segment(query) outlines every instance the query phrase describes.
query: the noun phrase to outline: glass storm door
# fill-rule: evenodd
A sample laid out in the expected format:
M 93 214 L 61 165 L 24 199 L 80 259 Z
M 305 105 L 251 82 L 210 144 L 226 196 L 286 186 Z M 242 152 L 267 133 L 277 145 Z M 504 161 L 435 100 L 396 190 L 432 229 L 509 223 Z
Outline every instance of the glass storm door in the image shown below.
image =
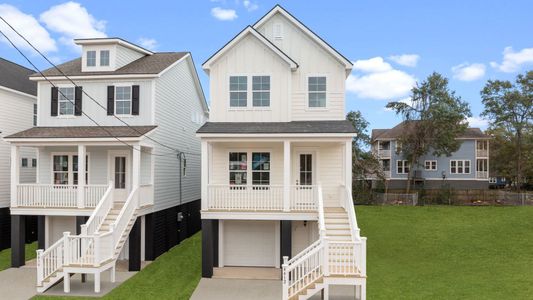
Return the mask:
M 112 163 L 113 165 L 112 172 L 114 184 L 114 196 L 117 201 L 125 201 L 127 196 L 127 161 L 126 156 L 114 156 Z
M 299 185 L 313 185 L 313 159 L 312 154 L 300 154 L 299 159 Z

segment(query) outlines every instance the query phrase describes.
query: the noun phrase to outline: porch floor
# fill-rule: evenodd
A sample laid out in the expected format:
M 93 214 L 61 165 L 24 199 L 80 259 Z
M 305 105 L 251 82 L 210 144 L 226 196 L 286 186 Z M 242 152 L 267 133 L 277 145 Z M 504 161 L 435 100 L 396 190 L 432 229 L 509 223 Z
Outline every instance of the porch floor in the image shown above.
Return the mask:
M 222 279 L 249 279 L 272 280 L 281 280 L 281 271 L 279 268 L 261 267 L 224 267 L 220 268 L 213 268 L 213 278 Z

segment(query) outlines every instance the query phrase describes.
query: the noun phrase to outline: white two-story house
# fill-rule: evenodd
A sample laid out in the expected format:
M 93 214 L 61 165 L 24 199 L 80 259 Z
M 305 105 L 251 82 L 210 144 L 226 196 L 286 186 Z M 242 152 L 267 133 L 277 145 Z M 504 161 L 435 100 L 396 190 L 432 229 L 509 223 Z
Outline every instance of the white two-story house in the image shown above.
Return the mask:
M 37 82 L 38 126 L 4 137 L 11 145 L 11 161 L 19 161 L 21 147 L 33 147 L 37 152 L 38 162 L 36 183 L 28 184 L 19 182 L 20 164 L 11 164 L 11 198 L 13 267 L 24 265 L 23 237 L 26 215 L 39 215 L 39 250 L 37 254 L 37 274 L 38 290 L 43 291 L 63 278 L 65 291 L 70 289 L 70 273 L 95 274 L 95 291 L 100 291 L 100 273 L 109 269 L 114 277 L 116 259 L 129 259 L 129 270 L 139 270 L 142 260 L 152 260 L 186 237 L 199 229 L 200 187 L 200 142 L 195 136 L 196 131 L 208 117 L 208 109 L 190 52 L 153 52 L 118 38 L 75 39 L 81 47 L 82 57 L 30 76 L 31 80 Z
M 345 119 L 345 80 L 352 68 L 353 64 L 278 4 L 252 26 L 248 26 L 205 62 L 202 67 L 210 77 L 211 119 L 196 132 L 201 139 L 202 159 L 202 277 L 246 276 L 247 271 L 278 276 L 283 282 L 283 299 L 307 298 L 321 291 L 328 297 L 329 286 L 333 284 L 355 285 L 361 298 L 365 298 L 366 269 L 365 264 L 366 239 L 360 236 L 351 196 L 352 172 L 352 140 L 355 128 Z
M 34 73 L 35 71 L 19 65 L 7 60 L 0 58 L 0 107 L 0 137 L 4 137 L 36 125 L 37 117 L 36 113 L 37 105 L 37 84 L 29 80 L 28 76 Z M 10 225 L 11 221 L 9 209 L 10 203 L 10 144 L 0 139 L 0 251 L 10 247 Z M 37 166 L 37 160 L 35 150 L 31 148 L 21 148 L 19 160 L 16 162 L 20 167 L 19 181 L 23 183 L 30 183 L 35 182 L 35 177 Z M 25 230 L 27 232 L 25 240 L 27 242 L 36 240 L 36 222 L 35 217 L 29 217 Z

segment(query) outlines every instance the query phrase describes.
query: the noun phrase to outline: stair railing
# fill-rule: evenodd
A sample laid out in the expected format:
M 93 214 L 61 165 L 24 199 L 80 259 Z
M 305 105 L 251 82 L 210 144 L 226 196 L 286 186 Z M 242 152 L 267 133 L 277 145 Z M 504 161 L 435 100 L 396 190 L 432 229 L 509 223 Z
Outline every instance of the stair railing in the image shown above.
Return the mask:
M 360 234 L 360 230 L 358 226 L 355 212 L 354 205 L 351 193 L 346 186 L 342 185 L 340 187 L 341 202 L 341 206 L 346 210 L 348 216 L 351 233 L 352 237 L 352 241 L 358 241 L 361 239 Z
M 321 239 L 325 238 L 326 234 L 326 230 L 324 212 L 323 194 L 322 187 L 319 183 L 317 190 L 318 218 L 319 235 L 320 239 Z
M 95 233 L 109 212 L 113 208 L 114 199 L 113 195 L 114 187 L 113 181 L 110 181 L 107 189 L 98 204 L 85 224 L 81 225 L 81 235 L 91 235 Z
M 118 247 L 123 234 L 127 228 L 128 224 L 131 220 L 135 214 L 135 212 L 139 207 L 139 199 L 138 194 L 139 188 L 135 186 L 130 193 L 116 220 L 111 224 L 112 239 L 113 251 Z
M 59 270 L 64 264 L 64 247 L 65 237 L 62 237 L 56 242 L 46 250 L 41 249 L 37 250 L 37 285 L 41 286 L 43 281 L 45 280 Z
M 283 292 L 282 299 L 287 300 L 296 295 L 305 289 L 311 284 L 320 278 L 324 275 L 323 258 L 324 260 L 324 244 L 321 239 L 311 245 L 314 247 L 308 247 L 309 251 L 295 259 L 288 261 L 286 256 L 284 260 L 282 276 Z

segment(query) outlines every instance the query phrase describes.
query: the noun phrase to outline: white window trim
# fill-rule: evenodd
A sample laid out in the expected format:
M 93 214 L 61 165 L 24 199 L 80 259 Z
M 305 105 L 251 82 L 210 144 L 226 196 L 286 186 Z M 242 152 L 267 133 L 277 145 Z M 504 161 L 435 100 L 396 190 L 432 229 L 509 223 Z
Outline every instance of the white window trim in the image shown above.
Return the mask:
M 242 74 L 236 73 L 234 74 L 229 74 L 227 78 L 227 95 L 228 111 L 271 111 L 272 103 L 272 80 L 273 76 L 271 74 L 263 73 L 252 73 Z M 270 97 L 269 101 L 270 105 L 268 106 L 253 106 L 253 76 L 268 76 L 270 79 Z M 230 87 L 230 83 L 231 77 L 247 77 L 247 87 L 246 94 L 247 92 L 246 106 L 238 107 L 231 107 L 231 99 L 230 94 L 231 92 Z
M 329 91 L 328 87 L 329 81 L 329 76 L 326 74 L 308 74 L 305 78 L 305 89 L 306 97 L 305 95 L 306 101 L 306 110 L 311 111 L 329 111 L 329 99 L 328 101 L 329 95 Z M 326 79 L 326 86 L 325 95 L 326 93 L 325 106 L 323 107 L 310 107 L 309 104 L 309 78 L 312 77 L 325 77 Z
M 75 113 L 75 95 L 76 91 L 75 90 L 75 86 L 72 84 L 56 84 L 57 89 L 58 87 L 58 94 L 57 113 L 57 118 L 61 118 L 68 119 L 76 118 Z M 74 95 L 74 99 L 72 99 L 73 110 L 73 114 L 61 114 L 60 104 L 63 100 L 60 100 L 61 94 L 59 91 L 62 88 L 71 88 L 74 90 L 73 95 Z M 68 102 L 69 101 L 65 100 L 63 102 L 67 101 Z
M 226 157 L 228 160 L 226 164 L 226 175 L 227 177 L 225 182 L 229 185 L 230 179 L 229 174 L 232 170 L 229 170 L 229 153 L 247 153 L 247 170 L 246 168 L 247 183 L 242 185 L 234 185 L 237 186 L 253 186 L 253 180 L 252 175 L 253 177 L 252 162 L 252 154 L 260 152 L 263 153 L 270 153 L 270 167 L 269 171 L 271 176 L 270 177 L 269 184 L 264 186 L 272 186 L 272 181 L 273 163 L 273 150 L 270 148 L 256 148 L 258 149 L 245 150 L 233 149 L 229 149 L 226 154 Z
M 85 59 L 85 63 L 86 67 L 91 68 L 93 68 L 98 67 L 99 53 L 98 53 L 99 51 L 95 49 L 91 50 L 87 50 L 85 54 L 86 55 Z M 89 65 L 88 60 L 88 56 L 89 52 L 94 52 L 94 65 Z
M 396 170 L 397 174 L 407 174 L 410 172 L 405 172 L 406 166 L 408 169 L 409 165 L 408 167 L 408 162 L 407 160 L 403 160 L 399 159 L 401 160 L 396 160 Z M 402 172 L 398 172 L 398 163 L 401 162 L 402 162 Z
M 133 117 L 132 112 L 132 108 L 133 88 L 134 83 L 130 82 L 122 82 L 118 83 L 113 83 L 114 89 L 114 108 L 115 116 L 122 118 L 124 118 Z M 130 87 L 130 113 L 128 114 L 118 114 L 116 113 L 117 103 L 117 87 Z M 120 100 L 118 101 L 123 101 L 124 103 L 124 100 Z
M 467 175 L 472 174 L 472 165 L 471 160 L 465 159 L 454 159 L 449 161 L 449 174 L 458 175 Z M 462 160 L 463 164 L 463 168 L 462 166 L 463 172 L 461 173 L 457 172 L 458 170 L 458 166 L 457 162 Z M 451 165 L 454 160 L 456 163 L 456 172 L 454 173 L 452 173 L 452 167 Z M 465 162 L 468 161 L 469 163 L 469 171 L 468 173 L 464 172 L 465 168 Z
M 77 156 L 79 152 L 53 152 L 51 153 L 50 154 L 50 183 L 54 185 L 54 162 L 53 160 L 54 156 L 69 156 L 68 161 L 68 184 L 66 185 L 74 185 L 73 180 L 73 173 L 74 175 L 73 166 L 73 156 Z M 88 175 L 87 181 L 87 185 L 91 185 L 90 176 L 90 163 L 91 161 L 89 152 L 86 152 L 86 157 L 89 162 L 85 171 Z M 78 173 L 78 181 L 80 177 Z M 39 176 L 38 173 L 37 176 Z
M 427 171 L 434 172 L 438 171 L 438 161 L 436 160 L 425 160 L 424 163 L 424 170 Z M 430 163 L 430 167 L 428 170 L 427 165 L 428 161 Z M 435 167 L 433 170 L 432 165 L 433 161 L 435 163 Z

